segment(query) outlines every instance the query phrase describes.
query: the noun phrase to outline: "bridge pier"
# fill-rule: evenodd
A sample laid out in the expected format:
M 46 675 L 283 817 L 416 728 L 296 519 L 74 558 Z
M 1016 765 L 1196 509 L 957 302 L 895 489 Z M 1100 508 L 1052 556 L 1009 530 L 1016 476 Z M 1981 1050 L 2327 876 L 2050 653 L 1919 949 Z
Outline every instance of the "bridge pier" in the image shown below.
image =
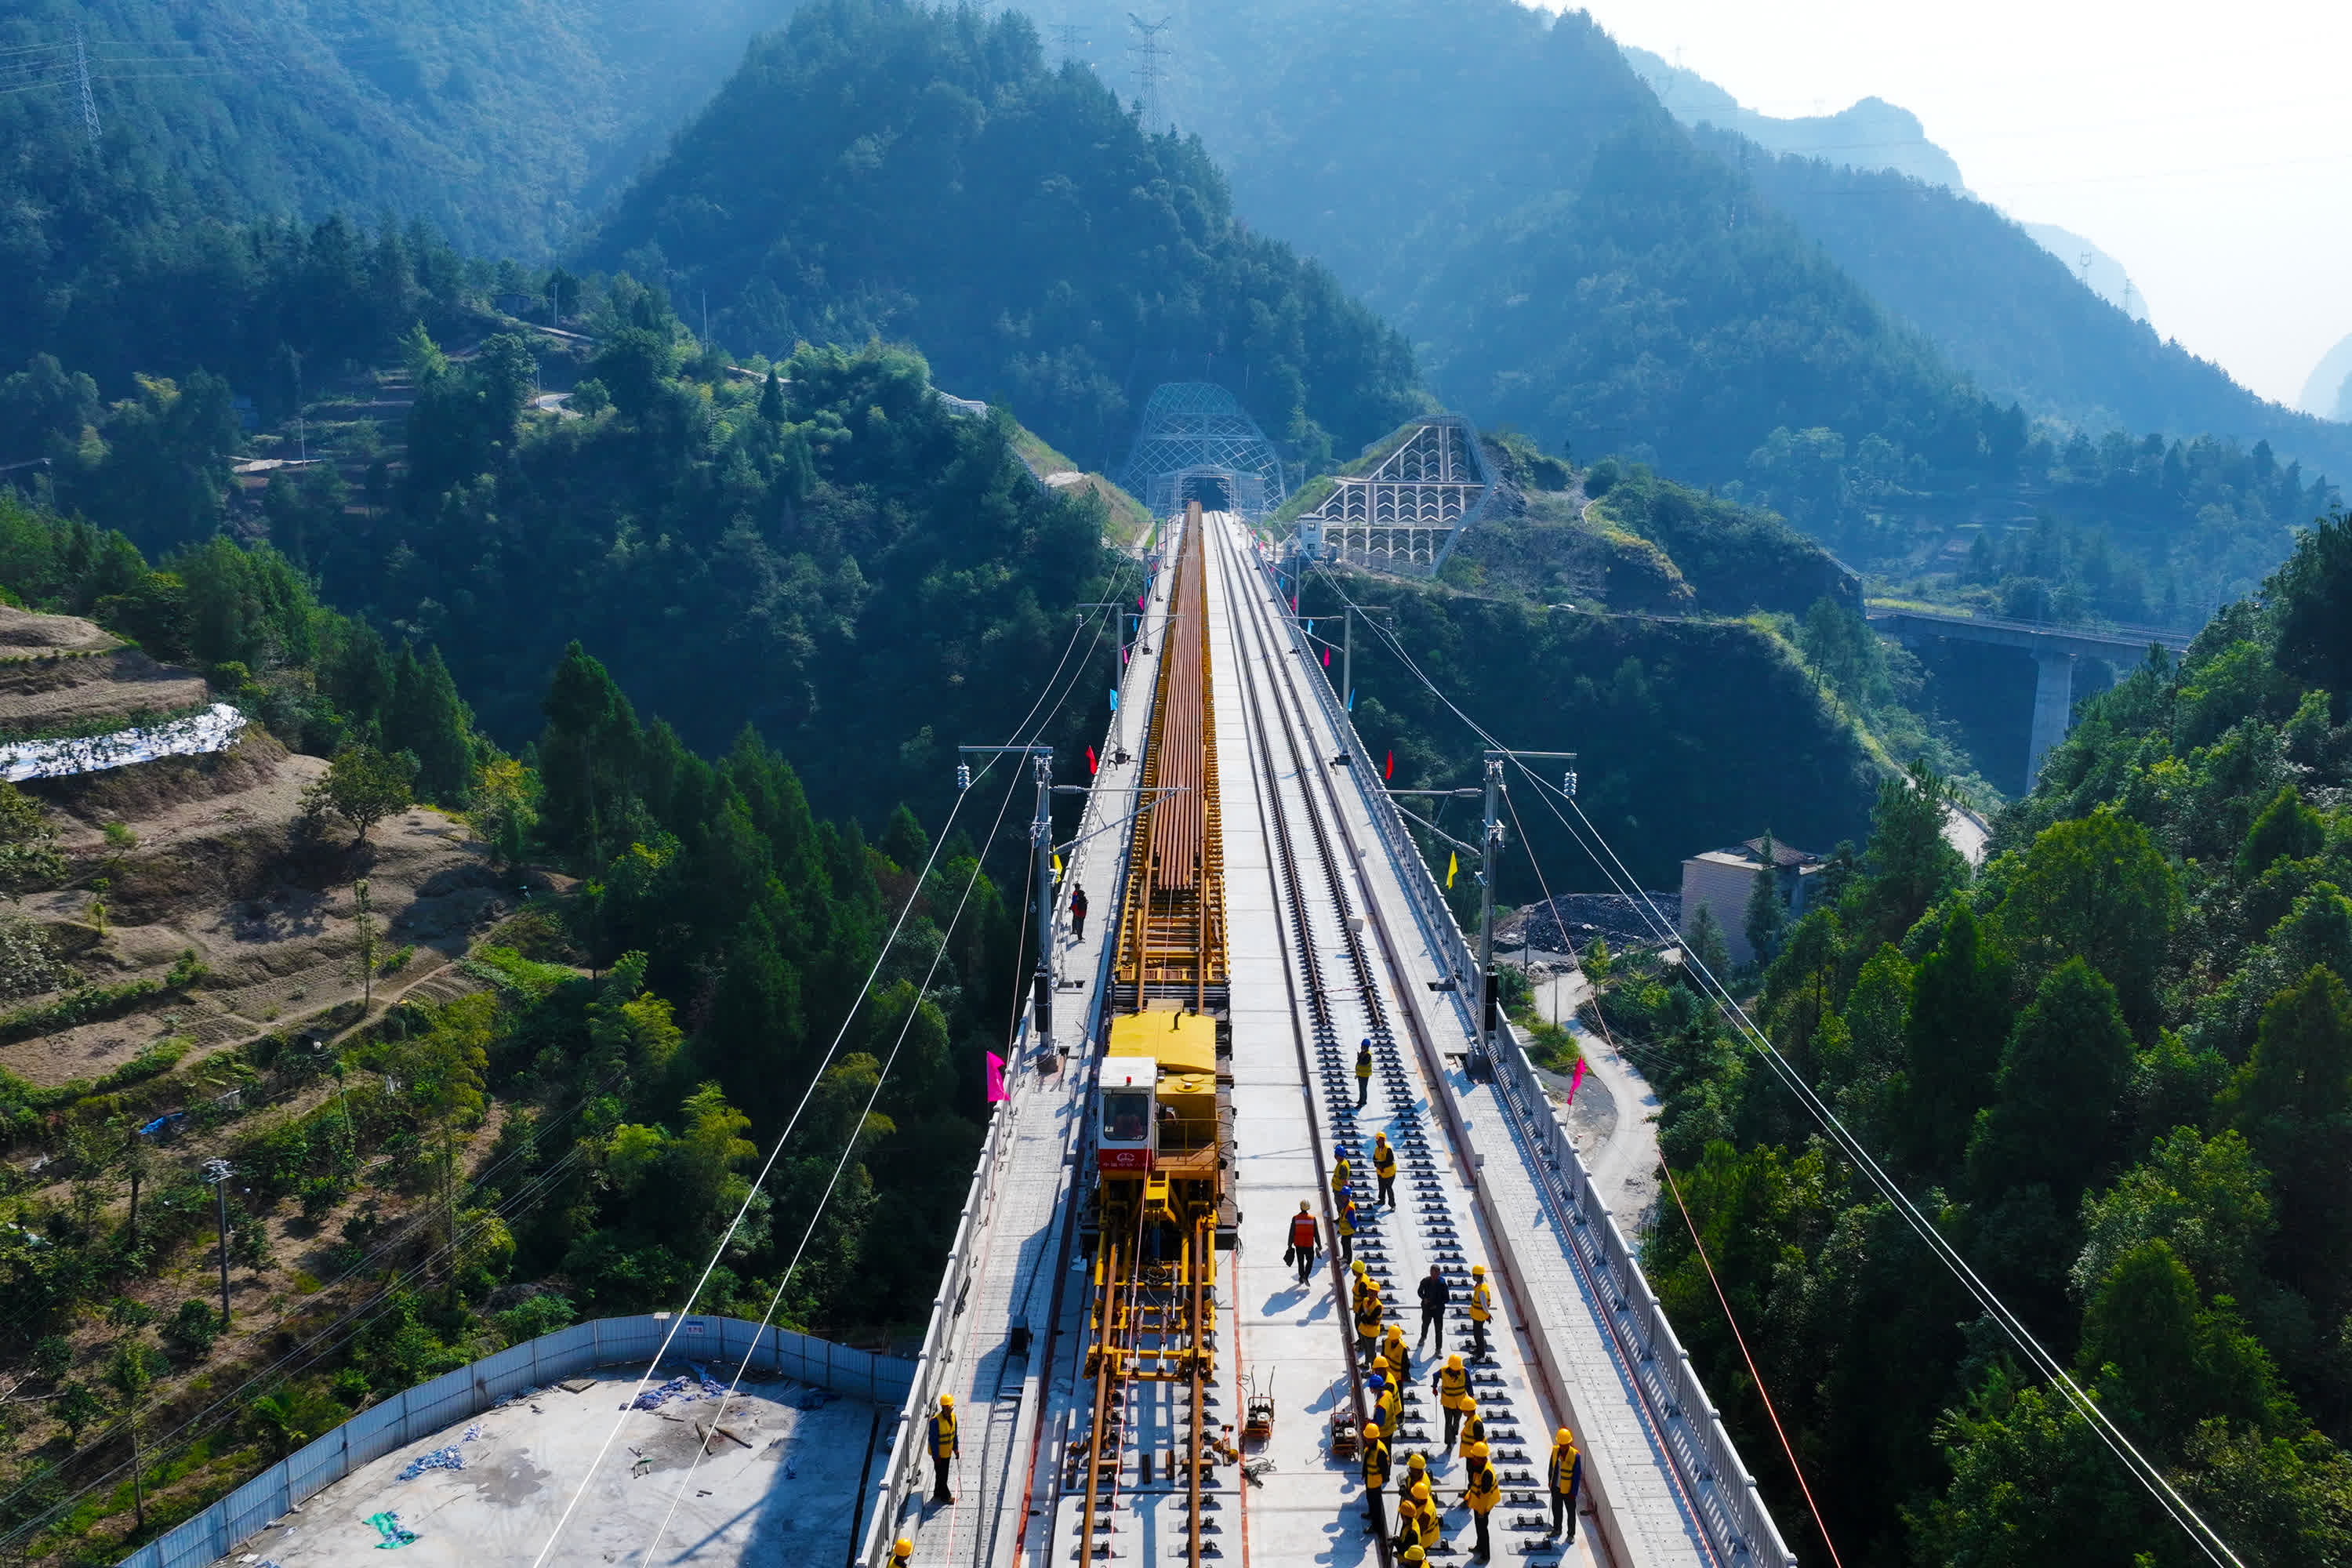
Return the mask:
M 2037 678 L 2031 729 L 2025 785 L 2030 790 L 2036 782 L 2044 758 L 2064 737 L 2071 726 L 2073 678 L 2076 655 L 2066 648 L 2035 648 Z

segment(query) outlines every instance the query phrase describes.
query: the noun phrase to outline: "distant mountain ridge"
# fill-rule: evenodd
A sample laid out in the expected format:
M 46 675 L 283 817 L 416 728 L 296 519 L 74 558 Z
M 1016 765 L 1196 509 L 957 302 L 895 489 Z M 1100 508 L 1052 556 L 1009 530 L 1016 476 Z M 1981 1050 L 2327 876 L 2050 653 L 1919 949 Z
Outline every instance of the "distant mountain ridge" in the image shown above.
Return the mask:
M 1875 97 L 1866 97 L 1836 114 L 1790 118 L 1773 117 L 1741 106 L 1730 93 L 1701 76 L 1638 47 L 1620 44 L 1624 58 L 1656 95 L 1662 106 L 1685 126 L 1707 123 L 1738 132 L 1774 153 L 1811 157 L 1849 166 L 1884 169 L 1968 194 L 1959 166 L 1947 151 L 1928 139 L 1916 114 Z

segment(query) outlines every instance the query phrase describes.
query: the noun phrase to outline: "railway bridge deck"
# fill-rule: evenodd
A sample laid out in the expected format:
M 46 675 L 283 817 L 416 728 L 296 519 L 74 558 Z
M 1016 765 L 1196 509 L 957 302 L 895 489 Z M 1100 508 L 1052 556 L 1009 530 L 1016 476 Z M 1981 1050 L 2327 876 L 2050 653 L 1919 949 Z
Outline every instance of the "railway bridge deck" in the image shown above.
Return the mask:
M 877 1484 L 861 1561 L 879 1568 L 896 1535 L 912 1535 L 918 1568 L 1228 1561 L 1392 1567 L 1386 1546 L 1365 1531 L 1356 1464 L 1328 1452 L 1331 1415 L 1366 1413 L 1343 1269 L 1327 1254 L 1303 1285 L 1283 1260 L 1285 1223 L 1305 1199 L 1329 1238 L 1334 1162 L 1349 1158 L 1362 1256 L 1411 1341 L 1415 1282 L 1435 1266 L 1461 1297 L 1475 1264 L 1499 1288 L 1491 1353 L 1471 1369 L 1505 1490 L 1493 1520 L 1496 1557 L 1544 1565 L 1781 1564 L 1791 1560 L 1514 1040 L 1474 1079 L 1467 950 L 1373 778 L 1333 759 L 1355 750 L 1353 736 L 1262 567 L 1255 538 L 1233 518 L 1199 518 L 1222 865 L 1222 935 L 1231 1054 L 1219 1064 L 1234 1114 L 1223 1196 L 1239 1231 L 1190 1305 L 1169 1289 L 1174 1264 L 1128 1261 L 1127 1310 L 1153 1328 L 1097 1356 L 1110 1295 L 1085 1237 L 1097 1152 L 1087 1107 L 1118 994 L 1115 918 L 1099 918 L 1080 942 L 1057 927 L 1055 1037 L 1024 1040 L 968 1202 L 910 1401 Z M 1104 766 L 1066 867 L 1099 912 L 1120 910 L 1139 833 L 1135 819 L 1171 609 L 1162 572 L 1125 675 Z M 1425 1450 L 1441 1502 L 1457 1502 L 1465 1466 L 1448 1451 L 1428 1379 L 1442 1359 L 1417 1353 L 1395 1459 Z M 1588 1513 L 1571 1547 L 1549 1535 L 1542 1478 L 1553 1427 L 1571 1426 L 1586 1460 Z M 942 1393 L 955 1396 L 964 1436 L 954 1504 L 927 1504 L 919 1417 Z M 1396 1208 L 1377 1208 L 1367 1148 L 1383 1131 L 1401 1156 Z M 1197 1351 L 1204 1372 L 1197 1398 L 1186 1376 L 1097 1378 L 1097 1364 L 1165 1367 Z M 1454 1506 L 1437 1562 L 1468 1560 L 1469 1516 Z M 1352 1061 L 1368 1037 L 1377 1063 L 1370 1103 L 1358 1110 Z M 1243 1434 L 1253 1399 L 1273 1400 L 1272 1430 L 1259 1440 Z M 1446 1351 L 1469 1350 L 1459 1304 L 1445 1327 Z

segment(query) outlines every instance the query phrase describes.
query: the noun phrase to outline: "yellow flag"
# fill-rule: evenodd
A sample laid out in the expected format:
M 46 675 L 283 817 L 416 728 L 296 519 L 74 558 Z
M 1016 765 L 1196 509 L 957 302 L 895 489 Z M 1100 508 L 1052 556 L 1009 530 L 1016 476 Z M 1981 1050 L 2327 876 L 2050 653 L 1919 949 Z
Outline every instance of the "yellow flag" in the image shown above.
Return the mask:
M 1057 878 L 1062 872 L 1063 868 L 1061 858 L 1057 854 L 1054 854 L 1051 858 L 1053 871 Z
M 1449 889 L 1453 884 L 1458 869 L 1458 856 L 1450 854 L 1448 869 L 1446 876 L 1446 886 Z

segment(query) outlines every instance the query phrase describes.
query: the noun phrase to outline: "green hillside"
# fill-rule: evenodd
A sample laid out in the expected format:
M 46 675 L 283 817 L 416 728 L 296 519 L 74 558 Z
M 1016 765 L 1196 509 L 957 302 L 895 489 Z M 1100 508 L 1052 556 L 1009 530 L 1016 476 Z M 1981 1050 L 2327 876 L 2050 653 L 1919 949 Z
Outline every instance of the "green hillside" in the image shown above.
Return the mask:
M 615 205 L 587 253 L 593 264 L 665 283 L 680 304 L 709 302 L 712 334 L 747 353 L 787 353 L 796 340 L 858 342 L 872 335 L 919 343 L 943 384 L 965 395 L 1011 403 L 1039 433 L 1084 462 L 1108 466 L 1131 437 L 1132 414 L 1152 384 L 1178 376 L 1223 382 L 1308 469 L 1389 428 L 1418 402 L 1408 348 L 1325 271 L 1235 221 L 1222 177 L 1198 142 L 1144 134 L 1092 73 L 1047 66 L 1030 22 L 1019 16 L 924 9 L 896 0 L 823 0 L 754 45 L 742 68 Z

